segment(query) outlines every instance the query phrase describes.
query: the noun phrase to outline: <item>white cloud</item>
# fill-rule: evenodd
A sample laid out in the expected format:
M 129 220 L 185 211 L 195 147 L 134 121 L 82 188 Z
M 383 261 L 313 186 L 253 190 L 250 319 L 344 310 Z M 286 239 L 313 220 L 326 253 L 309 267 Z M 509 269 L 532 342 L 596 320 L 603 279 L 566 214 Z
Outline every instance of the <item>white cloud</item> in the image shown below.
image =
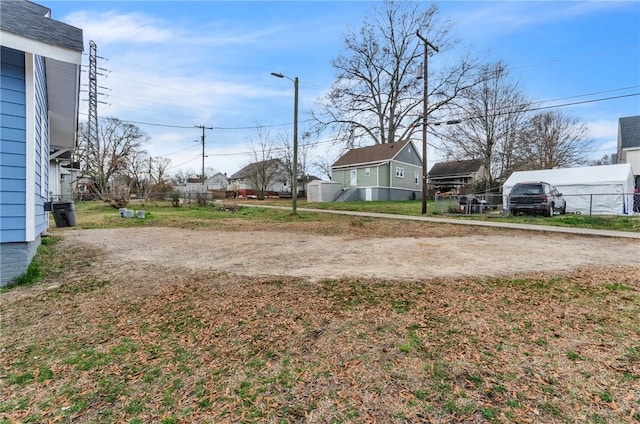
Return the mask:
M 594 159 L 602 158 L 605 155 L 610 155 L 617 152 L 618 120 L 595 120 L 597 121 L 586 122 L 589 129 L 589 135 L 593 141 L 593 146 L 589 156 Z
M 454 6 L 450 16 L 455 23 L 456 31 L 466 34 L 470 40 L 486 37 L 493 37 L 501 35 L 515 33 L 528 27 L 571 20 L 577 17 L 594 14 L 611 9 L 616 9 L 629 6 L 626 2 L 553 2 L 549 1 L 531 2 L 497 1 L 499 2 L 473 2 L 474 8 L 469 11 L 468 3 L 450 3 Z
M 618 127 L 618 120 L 600 120 L 587 123 L 589 130 L 590 135 L 594 138 L 603 139 L 601 138 L 614 139 L 617 141 Z
M 134 43 L 163 43 L 175 38 L 176 34 L 167 28 L 167 23 L 141 13 L 119 14 L 115 12 L 91 13 L 84 11 L 70 13 L 65 19 L 67 23 L 84 29 L 85 38 L 93 39 L 103 45 L 121 42 Z

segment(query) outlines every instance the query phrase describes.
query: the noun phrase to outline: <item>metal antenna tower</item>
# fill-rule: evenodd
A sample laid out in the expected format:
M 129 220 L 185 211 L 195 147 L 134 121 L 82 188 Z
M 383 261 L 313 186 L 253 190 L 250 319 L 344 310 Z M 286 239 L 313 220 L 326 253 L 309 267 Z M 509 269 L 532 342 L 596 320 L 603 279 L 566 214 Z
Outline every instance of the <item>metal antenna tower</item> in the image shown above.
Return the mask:
M 97 106 L 98 102 L 97 69 L 97 47 L 95 42 L 92 39 L 89 44 L 90 49 L 89 56 L 89 74 L 88 78 L 89 82 L 89 91 L 88 95 L 89 99 L 88 120 L 88 139 L 87 154 L 96 157 L 99 153 L 100 149 L 98 135 L 98 117 Z

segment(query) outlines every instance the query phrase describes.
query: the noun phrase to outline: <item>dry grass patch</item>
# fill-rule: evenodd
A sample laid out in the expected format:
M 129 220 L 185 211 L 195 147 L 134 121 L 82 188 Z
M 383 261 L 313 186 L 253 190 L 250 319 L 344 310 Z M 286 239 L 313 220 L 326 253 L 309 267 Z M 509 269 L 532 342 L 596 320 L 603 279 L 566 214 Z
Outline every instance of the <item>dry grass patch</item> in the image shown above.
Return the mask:
M 300 279 L 248 278 L 172 269 L 145 269 L 143 265 L 129 264 L 129 268 L 105 270 L 99 252 L 59 252 L 70 265 L 63 274 L 42 282 L 40 290 L 17 288 L 2 297 L 0 422 L 255 422 L 543 422 L 640 422 L 640 285 L 637 268 L 609 269 L 586 269 L 564 275 L 528 274 L 516 278 L 446 279 L 407 283 L 356 279 L 310 283 Z

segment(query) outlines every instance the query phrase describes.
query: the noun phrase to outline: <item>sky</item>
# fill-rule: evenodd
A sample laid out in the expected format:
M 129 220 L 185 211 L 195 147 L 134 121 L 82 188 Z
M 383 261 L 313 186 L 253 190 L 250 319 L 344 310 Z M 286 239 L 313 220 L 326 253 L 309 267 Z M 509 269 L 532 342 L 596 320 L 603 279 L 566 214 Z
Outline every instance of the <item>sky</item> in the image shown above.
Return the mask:
M 308 113 L 329 90 L 336 74 L 330 61 L 344 52 L 343 38 L 346 30 L 358 30 L 377 2 L 359 1 L 54 1 L 36 1 L 52 10 L 52 18 L 83 29 L 85 45 L 83 69 L 88 70 L 89 40 L 97 44 L 100 90 L 98 115 L 134 123 L 151 138 L 143 146 L 150 156 L 170 158 L 169 174 L 179 171 L 200 174 L 202 165 L 201 129 L 195 126 L 213 127 L 205 131 L 205 168 L 231 175 L 252 161 L 250 142 L 259 140 L 256 127 L 268 128 L 272 135 L 280 133 L 292 134 L 294 93 L 292 80 L 272 77 L 271 71 L 299 79 L 299 132 L 307 127 Z M 565 105 L 554 109 L 579 119 L 588 126 L 593 148 L 588 153 L 593 160 L 616 152 L 619 117 L 640 115 L 640 1 L 592 1 L 588 2 L 438 1 L 440 19 L 452 22 L 455 39 L 488 62 L 502 61 L 525 94 L 542 106 Z M 309 161 L 324 157 L 333 163 L 341 153 L 340 146 L 319 139 Z M 86 121 L 88 113 L 87 72 L 82 75 L 80 121 Z M 429 70 L 435 72 L 446 62 L 446 51 L 429 57 Z M 428 169 L 443 157 L 433 146 L 428 147 Z M 315 175 L 328 179 L 316 169 Z

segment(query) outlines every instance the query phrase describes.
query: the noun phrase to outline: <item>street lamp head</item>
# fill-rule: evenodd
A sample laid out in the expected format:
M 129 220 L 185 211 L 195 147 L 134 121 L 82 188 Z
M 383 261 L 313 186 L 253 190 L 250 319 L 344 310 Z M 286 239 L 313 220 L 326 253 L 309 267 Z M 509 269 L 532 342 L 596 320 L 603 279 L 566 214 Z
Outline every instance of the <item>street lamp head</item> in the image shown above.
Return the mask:
M 279 78 L 283 78 L 285 77 L 284 74 L 280 73 L 271 72 L 271 75 Z

